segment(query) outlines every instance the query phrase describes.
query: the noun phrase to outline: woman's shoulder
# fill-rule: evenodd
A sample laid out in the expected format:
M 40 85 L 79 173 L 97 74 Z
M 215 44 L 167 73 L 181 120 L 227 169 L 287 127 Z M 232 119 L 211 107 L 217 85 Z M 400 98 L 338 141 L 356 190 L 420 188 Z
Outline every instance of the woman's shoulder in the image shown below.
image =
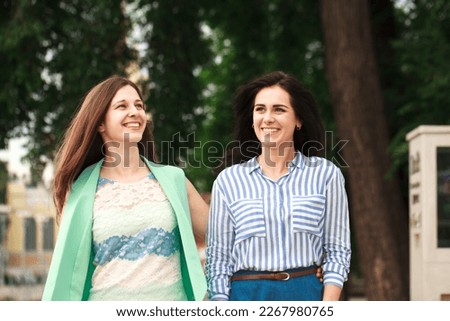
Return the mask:
M 164 175 L 177 176 L 185 176 L 184 170 L 181 168 L 176 166 L 157 163 L 147 160 L 148 163 L 151 171 L 156 171 L 164 173 Z
M 254 166 L 251 161 L 246 161 L 238 164 L 234 164 L 224 169 L 217 175 L 216 180 L 220 181 L 231 177 L 235 177 L 244 175 L 252 170 Z
M 74 182 L 73 188 L 81 184 L 84 184 L 95 171 L 97 171 L 99 176 L 100 168 L 100 167 L 103 161 L 103 159 L 90 165 L 83 169 Z
M 331 166 L 331 167 L 335 166 L 331 161 L 326 158 L 319 156 L 306 156 L 302 154 L 303 158 L 302 160 L 305 164 L 307 166 L 320 167 L 318 168 Z
M 318 156 L 304 156 L 303 154 L 303 160 L 302 158 L 303 165 L 309 169 L 317 171 L 326 172 L 330 174 L 331 175 L 340 174 L 341 170 L 339 166 L 338 166 L 330 160 L 326 158 Z

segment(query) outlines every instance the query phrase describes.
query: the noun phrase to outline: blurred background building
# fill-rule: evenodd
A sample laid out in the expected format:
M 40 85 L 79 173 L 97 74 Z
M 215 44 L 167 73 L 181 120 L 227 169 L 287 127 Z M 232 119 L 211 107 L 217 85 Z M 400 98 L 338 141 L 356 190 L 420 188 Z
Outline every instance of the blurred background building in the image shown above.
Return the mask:
M 18 181 L 12 181 L 7 183 L 6 201 L 7 205 L 0 205 L 0 235 L 1 239 L 0 254 L 0 300 L 40 300 L 51 257 L 56 237 L 55 210 L 49 191 L 42 184 L 32 187 Z

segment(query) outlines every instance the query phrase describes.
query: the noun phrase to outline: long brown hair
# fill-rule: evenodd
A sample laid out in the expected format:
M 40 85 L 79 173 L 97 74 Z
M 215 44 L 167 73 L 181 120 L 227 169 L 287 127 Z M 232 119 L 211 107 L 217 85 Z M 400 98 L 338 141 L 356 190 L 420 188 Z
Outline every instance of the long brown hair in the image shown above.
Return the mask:
M 125 78 L 117 76 L 113 76 L 92 87 L 84 97 L 78 111 L 72 120 L 69 127 L 66 132 L 55 159 L 56 166 L 53 184 L 53 198 L 57 212 L 56 216 L 58 223 L 61 216 L 65 201 L 73 183 L 84 169 L 93 164 L 99 161 L 104 157 L 103 142 L 97 128 L 103 120 L 111 102 L 118 90 L 125 86 L 130 85 L 135 89 L 142 100 L 144 100 L 140 91 L 137 85 L 131 81 Z M 152 161 L 156 161 L 157 157 L 155 153 L 153 134 L 153 124 L 148 121 L 141 140 L 138 144 L 140 154 Z

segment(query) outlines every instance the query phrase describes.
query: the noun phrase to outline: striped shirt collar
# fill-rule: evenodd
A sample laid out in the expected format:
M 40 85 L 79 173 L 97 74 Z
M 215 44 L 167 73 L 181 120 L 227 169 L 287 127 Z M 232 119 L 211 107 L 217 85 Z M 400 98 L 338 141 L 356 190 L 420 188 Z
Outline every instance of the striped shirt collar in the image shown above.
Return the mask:
M 305 165 L 305 157 L 301 152 L 297 151 L 296 151 L 294 159 L 290 162 L 288 166 L 289 168 L 289 172 L 291 171 L 294 166 L 303 169 Z M 254 157 L 245 163 L 243 165 L 248 168 L 248 174 L 252 174 L 255 170 L 260 169 L 261 169 L 261 167 L 257 160 L 258 155 Z

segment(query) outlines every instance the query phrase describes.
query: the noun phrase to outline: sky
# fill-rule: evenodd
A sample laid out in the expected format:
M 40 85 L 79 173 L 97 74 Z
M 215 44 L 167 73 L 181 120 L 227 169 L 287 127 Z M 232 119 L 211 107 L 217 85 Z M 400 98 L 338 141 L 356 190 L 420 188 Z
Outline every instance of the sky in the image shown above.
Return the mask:
M 0 150 L 0 160 L 6 162 L 7 162 L 7 168 L 10 175 L 14 174 L 22 181 L 27 182 L 30 177 L 30 165 L 21 159 L 26 155 L 26 150 L 24 147 L 27 141 L 27 138 L 24 137 L 20 138 L 16 138 L 10 139 L 8 145 L 8 149 Z M 51 167 L 47 167 L 44 171 L 43 180 L 47 187 L 52 177 L 52 171 Z
M 21 159 L 26 155 L 26 149 L 22 146 L 27 142 L 26 138 L 16 138 L 9 140 L 8 149 L 0 150 L 0 160 L 8 163 L 7 167 L 10 174 L 16 174 L 20 178 L 24 176 L 29 176 L 29 165 L 24 163 Z

